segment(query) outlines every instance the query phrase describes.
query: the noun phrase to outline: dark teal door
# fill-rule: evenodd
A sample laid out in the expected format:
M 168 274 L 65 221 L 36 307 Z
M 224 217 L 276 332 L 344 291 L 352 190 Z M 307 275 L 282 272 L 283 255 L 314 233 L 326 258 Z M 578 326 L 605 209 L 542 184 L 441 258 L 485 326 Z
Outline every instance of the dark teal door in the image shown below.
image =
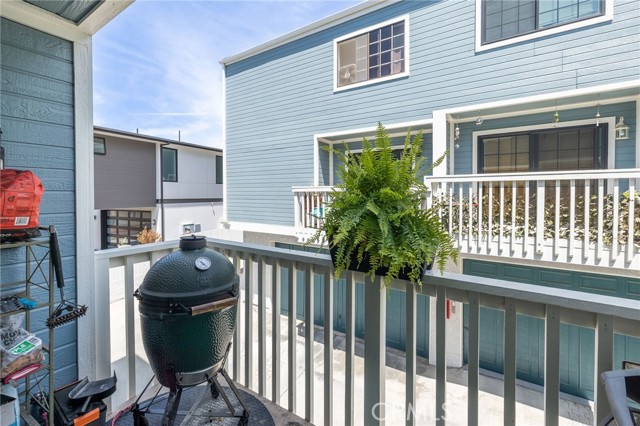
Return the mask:
M 463 264 L 464 274 L 504 279 L 521 282 L 640 300 L 640 292 L 634 290 L 640 289 L 640 280 L 625 277 L 531 267 L 523 265 L 514 265 L 465 259 Z M 561 369 L 560 373 L 561 391 L 593 400 L 593 382 L 595 337 L 594 329 L 564 324 L 561 324 L 560 345 Z M 523 315 L 517 315 L 517 378 L 542 385 L 544 378 L 544 320 Z M 480 367 L 500 373 L 503 371 L 503 345 L 504 315 L 502 311 L 481 307 L 480 318 Z M 622 360 L 640 361 L 640 339 L 615 334 L 614 339 L 614 366 L 621 366 Z M 465 363 L 467 360 L 468 346 L 468 306 L 465 306 L 464 321 Z
M 387 334 L 387 346 L 404 351 L 406 346 L 406 309 L 405 292 L 391 289 L 388 293 L 386 330 Z M 418 294 L 417 303 L 417 356 L 428 357 L 429 309 L 429 298 Z M 334 290 L 334 331 L 346 332 L 346 280 L 333 280 Z M 321 327 L 324 323 L 324 283 L 322 275 L 314 275 L 314 322 Z M 356 324 L 355 337 L 364 338 L 364 283 L 356 282 L 356 311 L 355 316 Z M 306 283 L 306 274 L 301 271 L 297 271 L 297 292 L 296 315 L 298 319 L 303 320 L 305 311 L 304 307 Z M 281 303 L 281 313 L 288 315 L 288 290 L 289 286 L 287 269 L 283 268 L 282 272 Z

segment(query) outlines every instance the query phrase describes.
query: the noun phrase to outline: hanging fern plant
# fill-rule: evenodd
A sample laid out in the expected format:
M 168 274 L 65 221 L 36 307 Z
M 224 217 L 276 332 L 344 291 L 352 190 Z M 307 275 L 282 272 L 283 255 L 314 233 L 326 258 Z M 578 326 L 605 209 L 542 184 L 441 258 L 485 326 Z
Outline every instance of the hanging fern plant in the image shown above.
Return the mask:
M 341 182 L 334 188 L 322 226 L 309 242 L 327 242 L 333 255 L 336 278 L 346 269 L 353 269 L 354 264 L 365 266 L 366 273 L 373 279 L 377 273 L 385 275 L 384 282 L 388 286 L 392 279 L 404 276 L 412 282 L 421 284 L 421 275 L 425 266 L 435 262 L 442 273 L 448 258 L 457 261 L 457 252 L 451 237 L 442 225 L 435 211 L 422 208 L 426 189 L 422 177 L 444 161 L 446 153 L 428 168 L 421 154 L 422 136 L 421 131 L 412 138 L 408 131 L 400 159 L 394 156 L 391 139 L 383 126 L 379 123 L 374 143 L 363 138 L 363 148 L 360 154 L 354 155 L 346 144 L 342 144 L 343 150 L 330 147 L 325 148 L 337 157 L 340 165 L 337 174 Z

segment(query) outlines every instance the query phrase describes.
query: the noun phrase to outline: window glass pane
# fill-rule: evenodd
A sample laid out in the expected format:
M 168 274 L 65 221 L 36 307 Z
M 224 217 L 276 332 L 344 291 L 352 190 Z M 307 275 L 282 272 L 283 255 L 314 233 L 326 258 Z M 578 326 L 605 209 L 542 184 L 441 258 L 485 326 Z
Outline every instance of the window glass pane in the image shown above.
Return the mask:
M 499 139 L 488 139 L 484 141 L 484 149 L 485 155 L 497 154 L 499 151 L 498 152 L 499 143 Z
M 222 184 L 223 182 L 223 157 L 219 156 L 216 156 L 216 184 Z
M 404 32 L 404 22 L 402 21 L 394 24 L 393 23 L 393 27 L 392 31 L 394 36 L 399 34 L 403 34 Z
M 102 155 L 106 154 L 106 142 L 104 138 L 94 137 L 94 154 L 97 154 Z
M 379 65 L 379 56 L 377 55 L 372 55 L 369 60 L 369 65 L 373 67 Z
M 366 72 L 368 67 L 367 55 L 368 43 L 368 33 L 345 41 L 338 44 L 338 58 L 337 64 L 338 80 L 338 87 L 366 80 L 367 78 Z
M 391 25 L 387 25 L 389 26 L 382 27 L 380 30 L 380 37 L 381 39 L 390 38 L 391 36 Z
M 387 76 L 391 74 L 391 65 L 389 64 L 385 64 L 380 67 L 380 76 L 382 77 Z
M 162 168 L 163 180 L 171 182 L 177 182 L 177 150 L 168 148 L 162 148 Z
M 386 52 L 390 50 L 391 48 L 391 39 L 387 39 L 380 42 L 380 51 L 382 52 Z
M 379 78 L 380 76 L 380 68 L 378 67 L 371 67 L 369 71 L 369 77 L 370 79 Z
M 387 63 L 391 62 L 391 52 L 388 51 L 383 53 L 380 56 L 380 60 L 381 64 L 389 64 Z

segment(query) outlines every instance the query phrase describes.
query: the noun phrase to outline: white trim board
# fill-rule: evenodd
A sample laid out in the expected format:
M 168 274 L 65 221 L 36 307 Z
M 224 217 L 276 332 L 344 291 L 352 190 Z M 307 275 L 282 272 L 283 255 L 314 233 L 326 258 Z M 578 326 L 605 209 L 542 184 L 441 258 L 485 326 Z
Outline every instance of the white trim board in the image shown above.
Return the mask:
M 582 28 L 595 25 L 606 22 L 611 22 L 613 18 L 614 0 L 605 0 L 605 9 L 604 14 L 581 20 L 540 30 L 530 33 L 482 45 L 482 0 L 476 0 L 475 11 L 475 51 L 480 52 L 487 51 L 514 44 L 533 40 L 548 36 L 576 30 Z
M 229 221 L 229 229 L 233 230 L 251 232 L 272 234 L 279 235 L 296 237 L 296 228 L 293 226 L 275 225 L 271 224 L 257 223 L 233 221 Z
M 53 13 L 21 0 L 3 0 L 0 9 L 0 16 L 21 24 L 66 40 L 82 43 L 86 36 L 90 36 L 94 34 L 131 4 L 135 0 L 114 0 L 104 1 L 83 20 L 78 25 Z
M 478 162 L 478 141 L 479 137 L 489 135 L 496 135 L 513 133 L 549 129 L 553 129 L 549 123 L 544 124 L 504 128 L 489 130 L 474 131 L 472 134 L 472 174 L 478 174 L 477 166 Z M 607 169 L 615 169 L 615 117 L 604 117 L 600 119 L 600 123 L 604 123 L 608 125 L 608 133 L 607 137 L 608 141 L 607 164 Z M 597 123 L 595 119 L 587 119 L 585 120 L 580 120 L 556 123 L 558 129 L 570 127 L 574 127 L 588 125 Z M 450 174 L 454 174 L 453 168 Z
M 228 65 L 259 54 L 319 32 L 326 29 L 331 28 L 343 23 L 351 21 L 359 17 L 391 5 L 401 0 L 368 0 L 349 8 L 296 30 L 240 53 L 222 59 L 220 63 Z
M 337 38 L 333 40 L 333 91 L 336 93 L 357 88 L 410 76 L 410 16 L 407 14 L 361 29 Z M 348 39 L 362 35 L 376 29 L 393 24 L 400 21 L 404 21 L 404 43 L 405 69 L 403 72 L 379 78 L 364 81 L 344 86 L 338 86 L 338 44 Z

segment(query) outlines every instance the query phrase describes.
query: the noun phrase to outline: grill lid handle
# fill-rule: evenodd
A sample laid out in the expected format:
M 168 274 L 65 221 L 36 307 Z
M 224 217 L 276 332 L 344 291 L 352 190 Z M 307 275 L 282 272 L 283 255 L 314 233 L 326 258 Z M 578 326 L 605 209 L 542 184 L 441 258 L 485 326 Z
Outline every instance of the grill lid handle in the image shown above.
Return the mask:
M 219 300 L 204 304 L 191 307 L 190 309 L 192 317 L 194 316 L 223 309 L 238 304 L 238 297 L 231 297 L 221 300 Z

